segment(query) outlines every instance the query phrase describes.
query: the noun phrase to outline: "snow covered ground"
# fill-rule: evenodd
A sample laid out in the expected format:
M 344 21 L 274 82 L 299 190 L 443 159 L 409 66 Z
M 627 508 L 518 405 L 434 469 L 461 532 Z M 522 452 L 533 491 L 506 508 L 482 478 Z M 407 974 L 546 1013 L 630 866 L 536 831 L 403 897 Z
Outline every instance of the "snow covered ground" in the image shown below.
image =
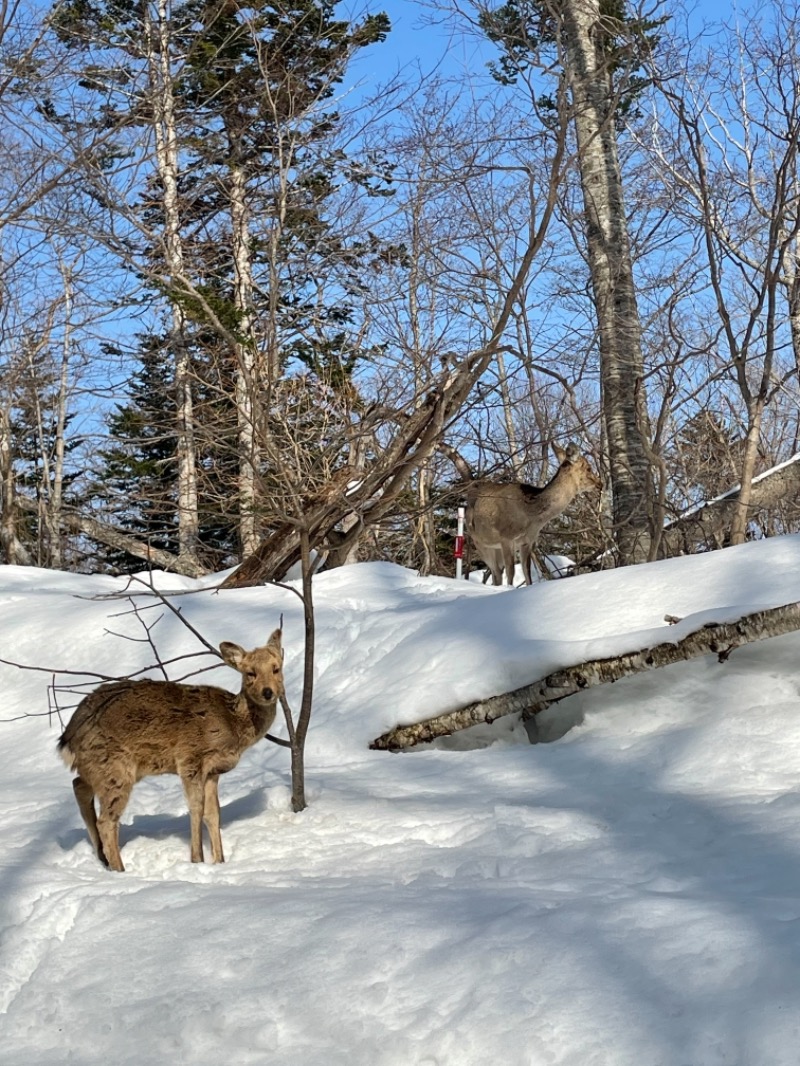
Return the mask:
M 533 680 L 560 664 L 631 649 L 671 634 L 663 615 L 722 617 L 800 599 L 800 538 L 789 536 L 695 557 L 512 590 L 425 577 L 388 564 L 362 564 L 315 578 L 318 636 L 316 701 L 308 748 L 308 810 L 291 814 L 287 751 L 259 743 L 220 784 L 227 864 L 194 866 L 188 862 L 188 815 L 177 778 L 150 778 L 136 788 L 121 831 L 126 874 L 101 869 L 90 849 L 55 742 L 60 728 L 46 713 L 49 675 L 2 667 L 2 769 L 0 777 L 0 1062 L 4 1066 L 143 1064 L 317 1066 L 795 1066 L 800 1058 L 800 634 L 737 650 L 722 666 L 712 657 L 596 689 L 545 712 L 541 735 L 562 739 L 533 746 L 510 719 L 405 755 L 371 752 L 367 743 L 385 730 Z M 124 580 L 0 567 L 0 656 L 19 663 L 119 675 L 153 661 L 142 627 L 123 601 L 101 597 L 124 589 Z M 159 574 L 160 589 L 196 592 L 175 599 L 187 618 L 213 642 L 263 643 L 283 613 L 289 698 L 299 706 L 302 657 L 302 609 L 291 590 L 267 588 L 215 593 L 204 583 Z M 147 617 L 164 616 L 151 632 L 163 658 L 197 650 L 191 634 L 160 606 Z M 236 687 L 236 674 L 222 666 L 203 680 Z

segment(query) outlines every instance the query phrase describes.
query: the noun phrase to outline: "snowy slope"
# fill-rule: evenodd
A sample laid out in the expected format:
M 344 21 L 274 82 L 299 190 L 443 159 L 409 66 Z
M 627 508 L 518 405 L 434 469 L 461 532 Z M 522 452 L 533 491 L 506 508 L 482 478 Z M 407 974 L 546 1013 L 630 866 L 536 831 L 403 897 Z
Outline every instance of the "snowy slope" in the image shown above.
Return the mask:
M 570 731 L 555 743 L 532 746 L 510 720 L 407 755 L 370 752 L 367 743 L 384 730 L 528 682 L 558 666 L 677 635 L 663 615 L 727 617 L 800 599 L 800 538 L 790 536 L 700 556 L 513 590 L 419 576 L 389 564 L 363 564 L 315 578 L 318 634 L 317 690 L 308 754 L 308 810 L 290 813 L 287 752 L 261 743 L 220 783 L 227 864 L 192 866 L 188 861 L 188 814 L 177 778 L 149 779 L 136 787 L 122 830 L 125 875 L 103 871 L 89 849 L 66 772 L 53 751 L 60 728 L 46 713 L 48 675 L 2 667 L 4 760 L 0 788 L 0 1064 L 267 1064 L 296 1066 L 797 1066 L 800 1029 L 800 729 L 797 668 L 800 634 L 740 649 L 722 666 L 712 657 L 593 690 L 545 713 L 543 734 Z M 125 581 L 4 567 L 0 569 L 0 656 L 9 661 L 117 675 L 153 662 L 141 626 L 122 600 L 103 598 L 124 588 Z M 204 583 L 159 575 L 159 588 L 190 593 L 174 600 L 209 640 L 260 644 L 283 615 L 289 699 L 299 706 L 303 626 L 299 601 L 290 590 L 270 588 L 215 593 Z M 159 605 L 147 614 L 163 658 L 198 650 L 188 631 Z M 235 687 L 237 676 L 222 666 L 203 679 Z

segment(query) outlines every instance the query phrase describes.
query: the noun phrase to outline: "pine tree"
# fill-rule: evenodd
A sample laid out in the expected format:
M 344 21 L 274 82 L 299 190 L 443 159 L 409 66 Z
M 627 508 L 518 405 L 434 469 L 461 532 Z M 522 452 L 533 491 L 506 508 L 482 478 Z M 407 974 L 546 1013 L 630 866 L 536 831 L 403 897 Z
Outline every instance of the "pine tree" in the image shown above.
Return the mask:
M 245 554 L 253 548 L 271 500 L 263 491 L 282 464 L 270 428 L 276 386 L 293 358 L 329 381 L 345 382 L 356 360 L 347 348 L 348 290 L 369 247 L 340 241 L 326 212 L 341 182 L 365 175 L 328 144 L 338 120 L 332 98 L 355 51 L 384 38 L 389 24 L 382 14 L 354 23 L 333 18 L 334 4 L 307 0 L 239 6 L 190 0 L 168 7 L 165 0 L 153 9 L 123 0 L 70 0 L 56 12 L 55 26 L 63 41 L 87 55 L 81 84 L 96 104 L 89 121 L 118 126 L 120 141 L 130 141 L 138 128 L 164 129 L 163 108 L 168 100 L 175 142 L 168 148 L 174 187 L 171 194 L 160 162 L 137 205 L 143 233 L 157 233 L 159 240 L 139 248 L 143 280 L 172 306 L 173 326 L 168 337 L 144 338 L 140 354 L 142 369 L 128 408 L 118 412 L 110 427 L 125 452 L 125 479 L 154 477 L 148 453 L 158 465 L 159 510 L 142 510 L 132 519 L 172 544 L 175 530 L 163 509 L 173 507 L 183 514 L 179 493 L 165 491 L 165 480 L 180 478 L 180 464 L 161 452 L 173 448 L 180 458 L 183 426 L 178 399 L 191 414 L 197 523 L 194 551 L 208 551 L 208 528 L 217 528 L 219 552 L 229 550 L 229 516 L 237 516 L 240 547 Z M 153 349 L 162 351 L 161 396 L 172 388 L 174 401 L 149 406 L 145 396 Z M 166 43 L 154 50 L 142 44 L 156 29 L 170 45 L 172 60 L 163 63 Z M 120 474 L 121 455 L 109 450 L 111 484 Z M 169 366 L 185 368 L 180 383 L 169 381 Z M 150 440 L 141 419 L 157 419 Z M 179 238 L 179 253 L 169 250 Z
M 199 133 L 191 148 L 193 172 L 205 174 L 218 199 L 223 243 L 231 247 L 229 307 L 215 306 L 216 316 L 227 323 L 237 414 L 240 539 L 244 555 L 254 551 L 259 539 L 259 519 L 270 504 L 263 488 L 281 462 L 263 397 L 276 397 L 276 387 L 291 358 L 298 358 L 327 383 L 350 375 L 353 359 L 335 359 L 349 315 L 341 267 L 351 268 L 362 251 L 340 241 L 325 214 L 347 161 L 327 145 L 338 116 L 328 104 L 355 51 L 384 38 L 388 25 L 385 15 L 369 16 L 357 24 L 333 18 L 334 5 L 316 0 L 293 0 L 282 5 L 258 2 L 243 16 L 237 7 L 189 0 L 201 29 L 189 48 L 179 92 L 191 110 Z M 320 290 L 333 274 L 340 278 L 336 297 L 326 293 L 320 308 Z

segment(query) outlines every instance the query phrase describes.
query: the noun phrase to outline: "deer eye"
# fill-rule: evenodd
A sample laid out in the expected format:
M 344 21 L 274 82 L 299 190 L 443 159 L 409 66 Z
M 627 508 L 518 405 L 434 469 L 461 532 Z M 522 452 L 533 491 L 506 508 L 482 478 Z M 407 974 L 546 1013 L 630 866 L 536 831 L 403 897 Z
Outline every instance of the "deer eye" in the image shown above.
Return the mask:
M 274 666 L 272 671 L 274 675 L 280 673 L 280 667 L 276 666 Z
M 246 673 L 246 677 L 249 679 L 254 680 L 257 676 L 257 674 L 255 670 L 248 670 Z

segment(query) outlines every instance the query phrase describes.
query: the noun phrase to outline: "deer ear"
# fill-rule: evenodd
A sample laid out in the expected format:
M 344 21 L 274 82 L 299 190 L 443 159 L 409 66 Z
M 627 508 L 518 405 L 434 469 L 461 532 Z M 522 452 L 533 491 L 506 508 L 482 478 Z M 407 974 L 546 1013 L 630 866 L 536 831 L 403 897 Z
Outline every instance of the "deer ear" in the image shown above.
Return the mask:
M 230 642 L 222 642 L 219 646 L 220 653 L 223 659 L 228 665 L 237 670 L 241 670 L 241 666 L 242 660 L 246 654 L 245 650 L 237 644 Z
M 282 629 L 280 628 L 274 630 L 269 639 L 266 646 L 280 649 L 282 644 Z
M 557 444 L 558 443 L 553 442 L 552 447 L 555 455 L 559 463 L 561 464 L 566 460 L 567 456 L 567 452 Z

